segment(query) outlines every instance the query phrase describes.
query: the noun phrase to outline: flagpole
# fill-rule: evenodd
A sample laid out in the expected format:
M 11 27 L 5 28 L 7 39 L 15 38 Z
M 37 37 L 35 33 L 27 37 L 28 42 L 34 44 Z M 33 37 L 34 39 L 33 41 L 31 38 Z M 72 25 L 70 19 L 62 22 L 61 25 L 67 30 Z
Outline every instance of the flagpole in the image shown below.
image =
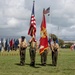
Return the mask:
M 58 42 L 59 40 L 59 26 L 58 24 L 57 34 Z
M 47 14 L 48 16 L 48 22 L 50 20 L 49 15 L 50 17 L 50 7 L 49 7 L 45 10 L 46 9 L 43 10 L 44 14 Z M 49 36 L 48 32 L 47 35 Z M 50 32 L 50 31 L 49 30 L 49 32 Z
M 35 0 L 33 0 L 33 6 L 35 4 Z M 33 34 L 32 38 L 35 37 Z M 33 31 L 34 33 L 34 30 Z
M 35 0 L 33 0 L 33 4 L 35 4 Z
M 35 2 L 35 0 L 32 1 Z
M 33 4 L 35 7 L 35 0 L 33 0 Z M 37 37 L 33 35 L 32 37 L 36 38 Z M 33 30 L 33 32 L 34 32 L 34 31 Z
M 50 21 L 50 15 L 52 14 L 50 12 L 48 13 L 48 20 L 49 20 L 49 24 L 52 22 Z M 51 27 L 50 27 L 50 32 L 49 32 L 49 35 L 51 34 Z M 50 36 L 49 37 L 50 37 Z
M 34 4 L 35 0 L 33 0 L 33 4 L 31 16 L 30 21 L 30 26 L 28 31 L 28 35 L 30 35 L 30 36 L 35 38 L 36 33 L 35 35 L 36 31 L 36 22 L 34 9 Z

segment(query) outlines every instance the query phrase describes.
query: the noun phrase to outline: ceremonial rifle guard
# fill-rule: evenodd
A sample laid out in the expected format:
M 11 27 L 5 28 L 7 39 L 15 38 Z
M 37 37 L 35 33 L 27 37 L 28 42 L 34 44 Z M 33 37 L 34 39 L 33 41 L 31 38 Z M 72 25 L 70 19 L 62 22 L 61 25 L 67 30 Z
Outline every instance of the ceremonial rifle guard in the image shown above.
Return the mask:
M 57 60 L 59 47 L 58 43 L 56 43 L 57 38 L 53 38 L 53 42 L 54 42 L 51 47 L 52 51 L 52 65 L 55 66 L 57 65 Z
M 19 42 L 20 54 L 20 64 L 23 65 L 25 64 L 25 60 L 26 50 L 27 46 L 26 39 L 24 36 L 21 36 L 21 40 L 20 38 Z

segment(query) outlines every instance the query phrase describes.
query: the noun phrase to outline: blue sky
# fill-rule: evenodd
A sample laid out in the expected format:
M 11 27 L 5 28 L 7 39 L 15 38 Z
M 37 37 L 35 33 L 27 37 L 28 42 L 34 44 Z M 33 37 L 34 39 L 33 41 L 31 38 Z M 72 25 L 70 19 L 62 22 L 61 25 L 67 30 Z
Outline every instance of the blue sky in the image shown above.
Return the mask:
M 68 39 L 75 40 L 75 34 L 74 36 L 75 30 L 75 8 L 74 10 L 75 4 L 75 0 L 35 0 L 35 14 L 36 20 L 37 30 L 36 34 L 37 32 L 36 36 L 39 37 L 40 33 L 40 28 L 42 17 L 42 12 L 43 8 L 47 9 L 45 8 L 50 7 L 50 16 L 47 16 L 46 14 L 47 29 L 48 35 L 49 33 L 53 33 L 55 34 L 59 37 L 63 39 Z M 0 36 L 19 36 L 24 35 L 28 37 L 31 37 L 26 33 L 28 33 L 29 25 L 31 14 L 33 2 L 33 0 L 0 0 Z

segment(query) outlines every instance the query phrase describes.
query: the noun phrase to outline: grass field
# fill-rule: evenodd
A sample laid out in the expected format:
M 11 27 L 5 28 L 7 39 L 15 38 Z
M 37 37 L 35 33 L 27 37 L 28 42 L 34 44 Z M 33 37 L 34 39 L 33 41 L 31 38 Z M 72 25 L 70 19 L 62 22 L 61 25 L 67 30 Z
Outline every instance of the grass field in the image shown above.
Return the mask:
M 36 63 L 35 67 L 32 67 L 28 64 L 30 64 L 29 52 L 27 49 L 26 54 L 26 65 L 24 66 L 20 66 L 19 63 L 20 59 L 19 61 L 19 51 L 12 51 L 8 53 L 9 52 L 4 52 L 0 53 L 0 75 L 75 75 L 75 51 L 71 51 L 70 49 L 60 49 L 60 51 L 58 57 L 58 63 L 56 67 L 50 65 L 51 63 L 51 52 L 48 53 L 47 61 L 47 65 L 46 66 L 42 66 L 39 64 L 41 64 L 40 60 L 40 56 L 38 52 L 37 51 L 36 58 Z

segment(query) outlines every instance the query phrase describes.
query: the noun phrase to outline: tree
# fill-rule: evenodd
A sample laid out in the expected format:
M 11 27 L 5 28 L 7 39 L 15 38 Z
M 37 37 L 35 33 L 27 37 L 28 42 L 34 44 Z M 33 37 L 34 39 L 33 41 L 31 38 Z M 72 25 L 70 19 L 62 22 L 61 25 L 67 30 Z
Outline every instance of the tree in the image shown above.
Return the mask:
M 59 46 L 63 46 L 64 42 L 63 40 L 58 38 L 55 34 L 49 34 L 49 38 L 50 36 L 53 40 L 53 38 L 57 38 L 59 42 Z
M 62 39 L 59 39 L 59 46 L 63 46 L 64 42 Z
M 57 38 L 58 37 L 54 34 L 49 34 L 49 38 L 50 36 L 53 40 L 53 38 Z

